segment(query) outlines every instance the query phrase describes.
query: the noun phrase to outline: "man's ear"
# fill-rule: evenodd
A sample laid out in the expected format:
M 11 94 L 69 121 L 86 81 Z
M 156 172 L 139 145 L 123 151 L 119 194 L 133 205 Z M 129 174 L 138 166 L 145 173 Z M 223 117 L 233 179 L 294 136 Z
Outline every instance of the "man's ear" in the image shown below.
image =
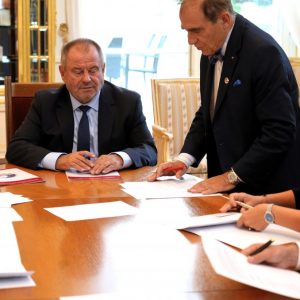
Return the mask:
M 223 14 L 222 12 L 220 18 L 222 23 L 225 27 L 229 27 L 231 24 L 231 15 L 227 12 L 224 11 Z
M 61 64 L 60 66 L 59 64 L 59 71 L 61 75 L 62 79 L 64 76 L 64 69 Z

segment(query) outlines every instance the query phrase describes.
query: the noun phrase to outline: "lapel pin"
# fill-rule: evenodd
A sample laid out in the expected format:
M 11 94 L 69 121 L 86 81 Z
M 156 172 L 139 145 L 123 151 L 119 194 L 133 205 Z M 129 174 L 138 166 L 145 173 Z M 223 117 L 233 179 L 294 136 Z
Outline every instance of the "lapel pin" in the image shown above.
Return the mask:
M 225 77 L 224 79 L 224 83 L 227 85 L 229 82 L 230 81 L 228 77 Z

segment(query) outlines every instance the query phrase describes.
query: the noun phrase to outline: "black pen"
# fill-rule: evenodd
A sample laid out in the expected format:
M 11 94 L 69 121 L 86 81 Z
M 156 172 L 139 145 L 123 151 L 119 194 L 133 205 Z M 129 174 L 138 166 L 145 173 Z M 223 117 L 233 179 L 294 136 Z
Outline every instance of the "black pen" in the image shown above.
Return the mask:
M 250 252 L 249 256 L 253 256 L 261 252 L 271 245 L 271 244 L 275 241 L 271 239 L 271 240 L 268 241 L 259 247 L 251 253 Z

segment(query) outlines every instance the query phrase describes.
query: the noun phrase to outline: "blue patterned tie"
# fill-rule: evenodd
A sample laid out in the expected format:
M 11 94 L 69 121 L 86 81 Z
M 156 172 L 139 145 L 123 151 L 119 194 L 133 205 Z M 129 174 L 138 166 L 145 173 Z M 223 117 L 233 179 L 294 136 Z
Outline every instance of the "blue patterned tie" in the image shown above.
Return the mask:
M 80 151 L 85 150 L 90 151 L 90 136 L 89 123 L 87 113 L 87 111 L 92 107 L 88 106 L 80 105 L 79 108 L 82 112 L 82 117 L 81 117 L 78 129 L 77 146 L 77 151 Z

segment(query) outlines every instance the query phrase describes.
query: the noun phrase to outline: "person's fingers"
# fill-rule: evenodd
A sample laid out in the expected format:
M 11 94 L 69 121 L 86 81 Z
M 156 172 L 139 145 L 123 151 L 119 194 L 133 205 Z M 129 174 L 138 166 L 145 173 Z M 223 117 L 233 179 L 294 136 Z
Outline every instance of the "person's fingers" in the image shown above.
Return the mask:
M 176 178 L 181 179 L 179 178 L 183 178 L 181 177 L 187 172 L 185 171 L 187 170 L 183 169 L 176 172 Z
M 241 251 L 241 253 L 247 256 L 248 256 L 261 246 L 263 244 L 253 244 L 249 246 Z
M 270 249 L 266 249 L 262 251 L 255 255 L 251 255 L 251 252 L 247 259 L 249 263 L 258 264 L 259 264 L 266 261 L 268 258 L 268 250 Z
M 245 226 L 244 221 L 243 215 L 237 220 L 236 224 L 238 227 L 242 227 Z
M 237 209 L 237 206 L 230 202 L 225 203 L 220 209 L 219 208 L 220 212 L 225 212 L 230 211 L 234 209 Z
M 204 182 L 201 182 L 196 184 L 187 190 L 192 193 L 198 193 L 196 192 L 200 193 L 206 189 L 205 184 L 204 186 Z
M 156 170 L 155 172 L 154 172 L 149 176 L 147 177 L 147 181 L 148 181 L 152 182 L 156 180 L 157 176 Z

